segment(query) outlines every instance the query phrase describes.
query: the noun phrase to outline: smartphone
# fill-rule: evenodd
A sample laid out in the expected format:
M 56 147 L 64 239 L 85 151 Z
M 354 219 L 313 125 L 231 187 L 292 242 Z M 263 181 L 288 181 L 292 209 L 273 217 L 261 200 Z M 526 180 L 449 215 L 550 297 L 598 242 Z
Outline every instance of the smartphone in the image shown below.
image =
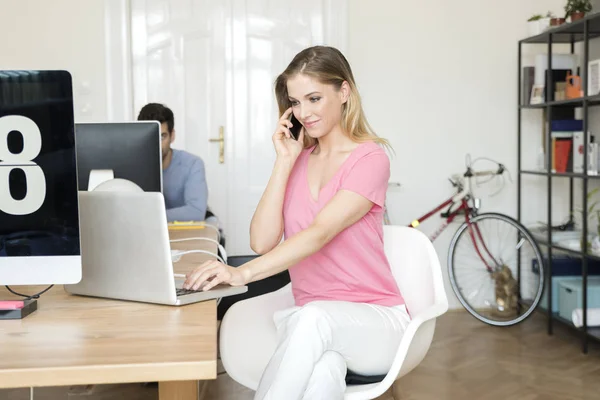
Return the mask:
M 293 111 L 290 115 L 290 122 L 294 125 L 289 129 L 292 136 L 297 141 L 302 128 L 302 124 L 295 118 Z

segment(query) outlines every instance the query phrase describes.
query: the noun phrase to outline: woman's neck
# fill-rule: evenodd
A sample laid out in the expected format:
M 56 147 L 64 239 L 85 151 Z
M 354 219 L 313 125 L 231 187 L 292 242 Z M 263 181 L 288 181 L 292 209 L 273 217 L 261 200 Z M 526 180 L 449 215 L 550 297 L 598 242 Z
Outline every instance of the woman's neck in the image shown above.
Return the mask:
M 318 139 L 317 138 L 318 148 L 318 154 L 325 155 L 341 151 L 345 151 L 351 147 L 354 148 L 356 144 L 348 136 L 344 134 L 340 126 L 338 125 L 329 133 Z

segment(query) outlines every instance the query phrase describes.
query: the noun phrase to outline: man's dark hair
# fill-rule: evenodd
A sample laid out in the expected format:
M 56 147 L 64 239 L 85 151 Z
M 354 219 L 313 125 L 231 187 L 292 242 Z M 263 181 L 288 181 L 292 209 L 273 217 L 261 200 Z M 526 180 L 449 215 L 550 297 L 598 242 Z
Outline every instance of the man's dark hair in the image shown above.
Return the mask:
M 170 135 L 173 131 L 174 127 L 174 115 L 172 111 L 167 107 L 161 104 L 157 103 L 149 103 L 143 107 L 140 111 L 137 119 L 140 121 L 148 120 L 151 121 L 157 121 L 162 124 L 163 123 L 167 123 L 167 128 Z

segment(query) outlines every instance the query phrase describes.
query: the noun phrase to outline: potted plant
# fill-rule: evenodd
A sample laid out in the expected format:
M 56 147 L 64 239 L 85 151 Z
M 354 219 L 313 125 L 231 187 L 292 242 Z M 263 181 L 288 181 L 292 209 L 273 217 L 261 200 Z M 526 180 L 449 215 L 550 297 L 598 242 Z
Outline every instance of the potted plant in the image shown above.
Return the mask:
M 550 11 L 546 17 L 545 17 L 540 14 L 532 15 L 528 20 L 529 32 L 530 36 L 535 36 L 542 33 L 550 27 L 551 14 Z
M 579 20 L 583 18 L 588 11 L 589 13 L 592 9 L 591 0 L 568 0 L 565 6 L 565 17 L 570 16 L 571 22 Z
M 549 21 L 550 27 L 554 27 L 559 26 L 565 23 L 566 21 L 566 19 L 561 17 L 556 17 L 550 10 L 547 14 L 547 18 L 549 18 Z
M 537 14 L 535 15 L 534 15 L 528 19 L 528 22 L 537 21 L 543 18 L 541 14 Z
M 541 18 L 539 21 L 539 23 L 543 31 L 547 30 L 551 28 L 551 20 L 556 17 L 554 15 L 551 11 L 548 11 L 545 17 Z
M 541 14 L 536 14 L 531 17 L 526 21 L 528 22 L 529 34 L 531 36 L 535 36 L 541 33 L 539 21 L 543 18 Z

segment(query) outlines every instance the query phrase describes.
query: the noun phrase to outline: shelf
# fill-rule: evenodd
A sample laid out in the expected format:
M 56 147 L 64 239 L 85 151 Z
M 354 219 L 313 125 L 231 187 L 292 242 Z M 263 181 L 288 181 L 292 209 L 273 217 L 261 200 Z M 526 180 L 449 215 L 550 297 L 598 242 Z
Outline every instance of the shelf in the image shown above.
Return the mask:
M 582 109 L 582 117 L 585 127 L 589 130 L 591 107 L 600 106 L 600 95 L 592 92 L 588 96 L 572 99 L 551 101 L 549 97 L 546 103 L 524 105 L 518 99 L 516 106 L 518 118 L 517 145 L 517 160 L 519 160 L 519 178 L 526 175 L 544 177 L 549 181 L 546 188 L 547 214 L 547 225 L 551 224 L 554 204 L 552 200 L 553 177 L 562 177 L 571 178 L 567 194 L 570 214 L 575 208 L 574 183 L 573 178 L 581 178 L 585 189 L 590 180 L 600 179 L 600 174 L 589 175 L 588 171 L 559 173 L 546 170 L 522 169 L 520 163 L 523 152 L 522 143 L 522 134 L 523 110 L 529 109 L 547 111 L 544 116 L 546 128 L 551 125 L 551 119 L 570 119 L 577 109 Z M 584 19 L 552 28 L 536 36 L 525 38 L 519 41 L 518 67 L 519 71 L 518 88 L 520 98 L 523 85 L 523 44 L 536 43 L 546 45 L 545 55 L 550 59 L 552 54 L 556 54 L 559 48 L 553 48 L 551 44 L 570 44 L 570 53 L 574 55 L 576 50 L 574 43 L 583 42 L 580 57 L 580 63 L 583 67 L 582 74 L 586 75 L 587 67 L 590 60 L 590 40 L 600 37 L 600 13 L 587 14 Z M 593 253 L 590 247 L 585 254 L 580 247 L 578 234 L 571 235 L 545 232 L 541 235 L 535 235 L 535 242 L 550 253 L 563 253 L 582 259 L 584 264 L 593 265 L 600 260 L 600 254 Z M 600 327 L 576 328 L 571 321 L 562 318 L 550 309 L 544 311 L 547 318 L 548 333 L 552 332 L 553 323 L 564 325 L 579 333 L 583 353 L 588 353 L 588 342 L 592 340 L 600 341 Z M 523 183 L 521 178 L 517 188 L 517 219 L 522 223 L 522 214 L 523 190 Z M 544 134 L 546 146 L 551 140 L 551 130 L 545 129 Z M 581 268 L 580 273 L 584 280 L 589 274 L 588 268 Z M 587 206 L 583 211 L 583 221 L 588 220 Z M 552 304 L 552 298 L 548 296 L 547 301 Z M 556 298 L 557 294 L 552 291 L 552 297 Z M 538 312 L 543 309 L 538 304 Z M 564 237 L 565 241 L 558 241 Z
M 521 40 L 520 43 L 535 44 L 548 43 L 551 34 L 552 36 L 552 43 L 565 43 L 580 42 L 584 40 L 584 27 L 585 21 L 589 21 L 588 39 L 592 39 L 600 37 L 600 13 L 593 13 L 588 15 L 582 20 L 564 24 L 554 28 L 552 28 L 538 35 L 526 38 Z
M 560 323 L 571 330 L 581 333 L 583 331 L 583 327 L 575 327 L 571 320 L 566 319 L 560 316 L 557 312 L 552 312 L 552 319 Z M 600 327 L 587 327 L 587 336 L 597 341 L 600 341 Z M 544 315 L 544 316 L 548 317 L 548 310 L 544 307 L 539 304 L 536 310 Z
M 548 241 L 539 239 L 537 236 L 534 236 L 534 240 L 536 241 L 538 245 L 547 247 L 551 247 L 552 249 L 560 251 L 571 255 L 583 257 L 584 253 L 579 250 L 574 250 L 570 248 L 564 247 L 559 245 L 553 244 L 549 246 Z M 600 255 L 596 255 L 587 253 L 585 254 L 586 258 L 593 260 L 600 261 Z
M 600 179 L 600 175 L 594 175 L 579 173 L 572 172 L 556 173 L 549 173 L 546 171 L 524 170 L 519 171 L 521 174 L 532 175 L 545 176 L 560 177 L 581 178 L 596 179 Z
M 588 336 L 589 336 L 594 339 L 600 341 L 600 329 L 599 327 L 595 327 L 591 328 L 588 327 Z
M 571 321 L 561 317 L 556 311 L 552 315 L 553 320 L 559 322 L 565 326 L 569 328 L 578 332 L 582 332 L 584 329 L 576 327 Z M 587 336 L 595 340 L 600 341 L 600 327 L 587 327 Z M 547 310 L 543 309 L 545 314 L 547 314 Z
M 585 106 L 583 105 L 586 100 L 589 106 L 600 106 L 600 95 L 594 95 L 592 96 L 585 96 L 580 98 L 563 100 L 556 101 L 552 101 L 547 103 L 543 103 L 530 105 L 520 105 L 519 107 L 522 109 L 543 109 L 547 107 L 564 107 L 562 108 L 572 107 L 576 108 Z

